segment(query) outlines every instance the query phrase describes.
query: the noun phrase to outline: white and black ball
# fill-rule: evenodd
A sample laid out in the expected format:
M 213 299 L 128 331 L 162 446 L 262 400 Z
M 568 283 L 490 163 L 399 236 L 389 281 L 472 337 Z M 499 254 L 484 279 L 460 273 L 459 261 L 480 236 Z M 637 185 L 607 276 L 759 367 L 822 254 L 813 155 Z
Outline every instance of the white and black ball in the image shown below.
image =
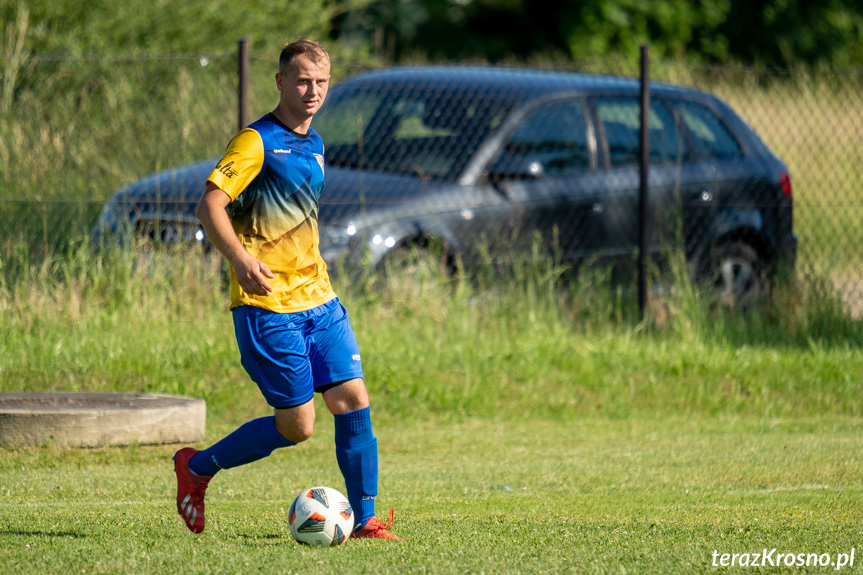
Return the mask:
M 342 544 L 348 537 L 353 529 L 355 521 L 355 515 L 348 500 L 338 491 L 332 488 L 321 486 L 304 489 L 295 499 L 290 508 L 289 515 L 289 528 L 294 539 L 301 544 L 320 546 L 336 546 Z

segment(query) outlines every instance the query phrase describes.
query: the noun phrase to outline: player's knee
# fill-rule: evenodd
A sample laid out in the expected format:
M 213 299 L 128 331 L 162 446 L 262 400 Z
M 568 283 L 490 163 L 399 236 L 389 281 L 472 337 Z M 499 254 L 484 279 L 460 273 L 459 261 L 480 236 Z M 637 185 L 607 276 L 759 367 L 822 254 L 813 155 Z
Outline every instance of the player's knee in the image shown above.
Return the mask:
M 310 427 L 295 431 L 293 439 L 289 439 L 295 443 L 301 443 L 307 440 L 312 436 L 314 428 Z
M 281 427 L 277 424 L 276 428 L 281 435 L 286 439 L 296 444 L 301 443 L 307 440 L 312 436 L 314 429 L 314 424 L 303 424 L 301 423 L 288 426 Z
M 280 411 L 276 410 L 276 430 L 286 439 L 294 443 L 301 443 L 311 437 L 315 429 L 315 411 L 306 412 L 302 410 Z
M 331 389 L 324 393 L 324 399 L 331 413 L 338 414 L 363 409 L 369 406 L 369 398 L 368 393 L 362 378 L 356 378 L 345 382 Z

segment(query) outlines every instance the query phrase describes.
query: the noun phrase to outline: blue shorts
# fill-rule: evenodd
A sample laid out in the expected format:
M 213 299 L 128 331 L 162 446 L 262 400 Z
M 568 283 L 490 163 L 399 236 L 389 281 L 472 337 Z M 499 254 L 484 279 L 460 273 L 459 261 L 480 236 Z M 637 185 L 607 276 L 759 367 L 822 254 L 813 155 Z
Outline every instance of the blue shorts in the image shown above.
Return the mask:
M 346 311 L 337 298 L 308 311 L 293 313 L 278 313 L 245 304 L 232 310 L 234 325 L 243 367 L 260 389 L 268 404 L 276 408 L 286 408 L 301 405 L 312 399 L 315 391 L 324 392 L 336 383 L 363 376 L 358 345 Z

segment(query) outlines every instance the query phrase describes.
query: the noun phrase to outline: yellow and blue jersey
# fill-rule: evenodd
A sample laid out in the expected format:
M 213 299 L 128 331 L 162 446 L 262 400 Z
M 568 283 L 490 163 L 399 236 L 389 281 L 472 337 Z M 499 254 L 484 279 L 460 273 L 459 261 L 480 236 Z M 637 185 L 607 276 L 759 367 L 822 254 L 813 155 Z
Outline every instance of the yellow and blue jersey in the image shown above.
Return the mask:
M 274 289 L 267 297 L 245 293 L 238 283 L 235 272 L 231 269 L 231 309 L 244 305 L 252 305 L 280 313 L 290 313 L 309 310 L 334 299 L 336 295 L 330 284 L 326 265 L 319 254 L 318 201 L 324 182 L 324 145 L 319 135 L 311 129 L 306 137 L 295 135 L 273 116 L 269 114 L 240 131 L 231 141 L 223 157 L 207 179 L 228 194 L 232 200 L 227 209 L 235 231 L 248 253 L 268 266 L 276 277 L 267 280 Z

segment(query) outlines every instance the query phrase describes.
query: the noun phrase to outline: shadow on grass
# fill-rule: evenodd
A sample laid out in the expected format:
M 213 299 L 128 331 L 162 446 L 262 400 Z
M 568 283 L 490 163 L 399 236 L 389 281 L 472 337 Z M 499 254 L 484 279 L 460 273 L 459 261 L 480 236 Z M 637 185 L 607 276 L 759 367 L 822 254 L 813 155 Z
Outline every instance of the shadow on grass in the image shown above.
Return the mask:
M 263 543 L 267 545 L 278 545 L 292 543 L 296 543 L 289 535 L 277 534 L 275 533 L 259 535 L 253 535 L 245 533 L 235 535 L 244 542 L 252 547 L 256 543 Z

